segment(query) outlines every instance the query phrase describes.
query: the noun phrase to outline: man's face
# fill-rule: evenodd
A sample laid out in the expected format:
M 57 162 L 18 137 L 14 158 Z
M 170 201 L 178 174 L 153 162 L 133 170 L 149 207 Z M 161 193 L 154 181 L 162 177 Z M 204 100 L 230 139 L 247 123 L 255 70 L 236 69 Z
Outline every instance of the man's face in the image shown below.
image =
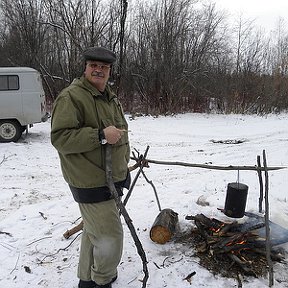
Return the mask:
M 106 84 L 109 78 L 110 72 L 111 64 L 106 63 L 98 61 L 91 61 L 90 60 L 86 62 L 86 67 L 84 73 L 85 76 L 88 81 L 100 91 L 104 91 L 105 89 Z

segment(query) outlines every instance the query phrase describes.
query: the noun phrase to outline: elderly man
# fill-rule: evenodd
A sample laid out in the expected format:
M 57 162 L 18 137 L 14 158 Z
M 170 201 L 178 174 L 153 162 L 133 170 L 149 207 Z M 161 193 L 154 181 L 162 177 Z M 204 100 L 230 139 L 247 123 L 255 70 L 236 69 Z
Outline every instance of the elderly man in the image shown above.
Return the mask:
M 112 145 L 113 178 L 117 192 L 121 197 L 123 187 L 129 188 L 129 177 L 128 166 L 130 151 L 128 137 L 128 127 L 120 103 L 107 83 L 109 78 L 112 64 L 116 61 L 116 55 L 111 51 L 102 47 L 92 47 L 84 51 L 85 69 L 83 76 L 74 80 L 71 84 L 60 93 L 55 102 L 52 113 L 51 142 L 58 151 L 63 175 L 70 188 L 75 201 L 78 202 L 84 224 L 78 268 L 79 288 L 110 288 L 117 277 L 117 267 L 122 256 L 123 238 L 123 231 L 116 205 L 106 184 L 105 167 L 105 148 L 107 143 Z

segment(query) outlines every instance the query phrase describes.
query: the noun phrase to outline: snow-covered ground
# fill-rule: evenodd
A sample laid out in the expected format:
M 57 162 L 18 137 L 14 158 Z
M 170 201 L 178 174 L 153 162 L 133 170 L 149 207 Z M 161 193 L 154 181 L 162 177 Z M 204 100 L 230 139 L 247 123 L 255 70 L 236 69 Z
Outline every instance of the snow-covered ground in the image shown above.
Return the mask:
M 0 143 L 0 231 L 11 235 L 0 233 L 0 287 L 14 288 L 39 287 L 76 288 L 78 283 L 76 276 L 78 260 L 80 237 L 75 235 L 67 240 L 62 236 L 65 231 L 73 227 L 80 214 L 67 186 L 62 177 L 57 153 L 50 143 L 50 122 L 38 124 L 31 128 L 28 135 L 17 143 Z M 148 159 L 164 161 L 174 161 L 225 166 L 232 165 L 255 165 L 265 149 L 268 166 L 288 166 L 288 115 L 284 114 L 264 117 L 233 115 L 185 114 L 172 117 L 141 117 L 131 121 L 128 116 L 131 146 L 143 154 L 149 144 Z M 176 166 L 150 164 L 150 168 L 145 169 L 146 175 L 155 185 L 162 208 L 170 208 L 179 214 L 180 229 L 184 231 L 191 228 L 192 222 L 185 220 L 185 216 L 200 213 L 226 221 L 232 220 L 216 209 L 224 207 L 227 187 L 227 183 L 239 181 L 249 186 L 246 211 L 258 213 L 259 184 L 257 172 L 251 171 L 224 171 Z M 127 205 L 127 209 L 132 219 L 148 259 L 149 277 L 147 287 L 155 288 L 216 287 L 238 287 L 238 282 L 234 279 L 228 279 L 213 275 L 206 269 L 200 266 L 192 248 L 172 242 L 162 245 L 152 242 L 149 237 L 150 228 L 159 212 L 152 187 L 140 176 Z M 288 169 L 269 172 L 270 220 L 288 229 Z M 143 276 L 141 259 L 138 255 L 131 235 L 123 219 L 125 234 L 124 252 L 117 281 L 113 284 L 113 288 L 142 287 L 141 280 Z M 275 287 L 288 287 L 287 261 L 274 264 Z M 268 287 L 268 278 L 258 279 L 249 276 L 243 283 L 243 287 Z M 214 143 L 221 140 L 242 140 L 243 144 L 230 144 Z M 191 284 L 182 279 L 195 270 Z M 208 202 L 209 206 L 201 206 L 196 203 L 199 198 Z M 288 252 L 288 244 L 283 244 L 283 248 Z M 133 171 L 132 178 L 137 173 Z

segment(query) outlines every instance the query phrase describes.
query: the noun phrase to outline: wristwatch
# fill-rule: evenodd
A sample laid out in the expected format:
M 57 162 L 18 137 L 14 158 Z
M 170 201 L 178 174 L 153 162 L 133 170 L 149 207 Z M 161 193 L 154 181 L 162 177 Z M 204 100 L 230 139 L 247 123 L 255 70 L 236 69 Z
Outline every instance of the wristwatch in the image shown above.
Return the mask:
M 104 145 L 108 142 L 107 141 L 105 137 L 104 131 L 103 130 L 99 130 L 98 134 L 99 132 L 99 140 L 100 144 Z

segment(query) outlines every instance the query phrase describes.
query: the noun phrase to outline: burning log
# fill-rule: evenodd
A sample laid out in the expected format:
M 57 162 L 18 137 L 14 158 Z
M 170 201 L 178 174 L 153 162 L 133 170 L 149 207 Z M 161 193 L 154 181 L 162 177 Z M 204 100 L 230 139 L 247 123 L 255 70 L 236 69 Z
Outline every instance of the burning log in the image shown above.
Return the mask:
M 171 239 L 174 234 L 175 234 L 178 222 L 178 214 L 171 209 L 163 209 L 158 215 L 154 222 L 150 231 L 150 237 L 152 241 L 160 244 L 164 244 Z

